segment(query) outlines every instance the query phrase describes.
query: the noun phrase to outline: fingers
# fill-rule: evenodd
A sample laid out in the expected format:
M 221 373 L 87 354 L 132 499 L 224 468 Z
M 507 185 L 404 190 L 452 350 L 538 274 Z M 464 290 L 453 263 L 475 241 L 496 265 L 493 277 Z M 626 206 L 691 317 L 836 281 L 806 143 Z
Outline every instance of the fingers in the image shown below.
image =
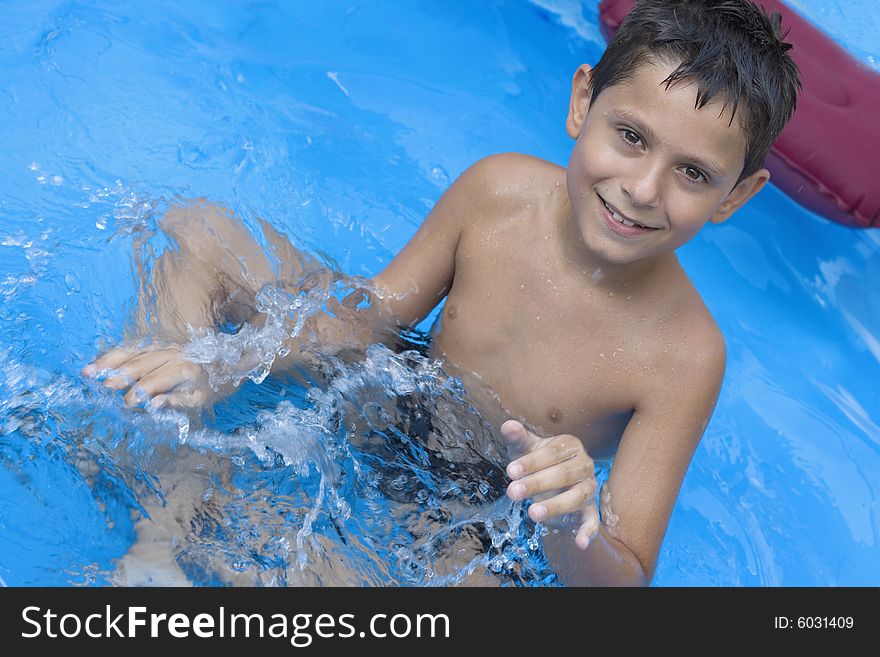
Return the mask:
M 512 479 L 519 479 L 546 469 L 557 464 L 573 459 L 577 459 L 582 462 L 580 466 L 587 474 L 592 474 L 594 467 L 592 459 L 587 455 L 580 440 L 574 436 L 564 434 L 545 439 L 541 439 L 531 434 L 538 440 L 532 441 L 528 437 L 523 440 L 531 443 L 532 447 L 531 451 L 508 464 L 507 473 Z M 574 481 L 579 481 L 582 476 Z
M 190 409 L 194 409 L 202 407 L 209 401 L 208 394 L 203 390 L 184 390 L 156 395 L 150 402 L 150 406 L 155 409 L 167 408 Z
M 173 404 L 179 399 L 186 398 L 182 393 L 191 391 L 198 382 L 202 375 L 202 370 L 197 364 L 175 359 L 165 363 L 136 382 L 124 396 L 124 402 L 129 406 L 137 406 L 150 402 L 153 407 L 161 407 L 153 400 L 155 396 L 174 391 L 178 393 L 175 398 L 162 400 L 161 405 Z M 176 391 L 180 387 L 185 390 Z
M 561 462 L 539 467 L 527 472 L 531 472 L 513 480 L 508 487 L 508 494 L 512 499 L 517 500 L 543 493 L 570 487 L 582 481 L 589 479 L 595 479 L 591 461 L 588 457 L 576 458 L 571 457 Z
M 581 549 L 585 550 L 599 531 L 600 523 L 598 508 L 592 503 L 588 508 L 584 510 L 582 517 L 582 523 L 575 538 L 576 545 Z
M 529 517 L 536 522 L 544 522 L 556 517 L 574 513 L 581 513 L 581 524 L 575 539 L 579 548 L 586 549 L 599 527 L 599 517 L 595 499 L 598 488 L 594 468 L 594 463 L 577 437 L 565 434 L 548 438 L 542 438 L 529 431 L 519 421 L 509 420 L 502 425 L 501 432 L 508 444 L 524 454 L 508 464 L 507 473 L 512 480 L 507 489 L 508 497 L 513 500 L 532 498 L 533 502 L 528 511 Z
M 83 376 L 91 378 L 97 375 L 101 370 L 110 369 L 115 369 L 122 365 L 136 355 L 143 353 L 143 350 L 132 350 L 124 348 L 117 348 L 109 351 L 82 368 L 81 373 Z
M 174 407 L 183 408 L 193 408 L 202 406 L 208 401 L 210 394 L 204 370 L 200 366 L 185 359 L 177 348 L 170 348 L 144 351 L 118 348 L 108 352 L 82 369 L 83 376 L 94 377 L 107 370 L 112 373 L 101 383 L 106 387 L 116 390 L 128 389 L 123 398 L 125 404 L 130 407 L 138 407 L 147 404 L 154 408 Z
M 562 492 L 539 501 L 536 499 L 529 509 L 529 517 L 536 522 L 545 521 L 552 518 L 571 513 L 583 511 L 586 505 L 595 506 L 595 495 L 597 488 L 595 478 L 589 478 L 567 487 Z
M 115 390 L 122 390 L 143 379 L 143 378 L 172 360 L 177 354 L 176 350 L 166 349 L 167 350 L 149 351 L 132 357 L 120 365 L 109 367 L 116 371 L 103 381 L 103 385 Z
M 508 420 L 500 426 L 502 436 L 508 445 L 515 454 L 520 454 L 529 452 L 537 447 L 543 439 L 526 429 L 519 421 L 513 420 Z

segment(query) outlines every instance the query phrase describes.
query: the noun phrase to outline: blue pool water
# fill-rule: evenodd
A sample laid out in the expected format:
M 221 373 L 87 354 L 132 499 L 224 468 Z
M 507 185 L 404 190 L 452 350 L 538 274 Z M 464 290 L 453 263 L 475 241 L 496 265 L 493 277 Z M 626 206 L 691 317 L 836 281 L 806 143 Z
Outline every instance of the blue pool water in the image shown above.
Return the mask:
M 518 150 L 564 165 L 572 145 L 563 130 L 571 75 L 580 63 L 597 61 L 604 45 L 596 26 L 596 3 L 555 0 L 429 3 L 369 2 L 137 3 L 44 1 L 0 4 L 0 103 L 4 169 L 0 189 L 0 581 L 10 585 L 105 584 L 134 541 L 137 518 L 170 509 L 174 560 L 195 584 L 455 583 L 488 570 L 502 584 L 553 585 L 534 527 L 523 521 L 520 508 L 493 497 L 491 448 L 468 476 L 459 476 L 395 432 L 369 400 L 411 391 L 461 420 L 461 433 L 484 430 L 465 393 L 428 362 L 374 350 L 366 365 L 343 372 L 335 389 L 308 391 L 270 380 L 250 384 L 204 428 L 186 425 L 178 416 L 128 411 L 115 396 L 78 376 L 79 368 L 105 346 L 119 341 L 138 292 L 134 262 L 151 263 L 166 246 L 155 219 L 174 197 L 206 197 L 234 209 L 257 235 L 260 216 L 328 264 L 353 275 L 372 276 L 401 248 L 447 185 L 471 162 L 493 153 Z M 728 369 L 719 404 L 687 475 L 660 556 L 654 585 L 880 585 L 880 389 L 880 233 L 847 229 L 810 214 L 770 187 L 729 223 L 708 227 L 680 256 L 728 338 Z M 350 446 L 337 422 L 358 413 L 396 450 L 372 453 Z M 439 559 L 444 541 L 465 540 L 477 527 L 486 555 Z M 860 0 L 849 16 L 874 12 L 872 0 Z M 835 34 L 848 34 L 838 12 L 830 17 Z M 878 57 L 861 41 L 848 45 L 864 57 Z M 801 0 L 797 4 L 817 23 L 824 18 Z M 175 478 L 173 465 L 186 474 L 191 490 Z M 429 527 L 436 540 L 410 530 Z

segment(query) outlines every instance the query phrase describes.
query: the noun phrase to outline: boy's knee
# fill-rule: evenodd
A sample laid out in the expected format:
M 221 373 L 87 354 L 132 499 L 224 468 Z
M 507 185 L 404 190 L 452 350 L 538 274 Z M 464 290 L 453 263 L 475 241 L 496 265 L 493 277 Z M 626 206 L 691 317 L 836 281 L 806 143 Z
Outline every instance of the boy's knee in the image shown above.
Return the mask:
M 248 229 L 229 209 L 202 199 L 170 208 L 160 222 L 160 227 L 175 243 L 177 247 L 220 272 L 237 277 L 244 274 L 244 269 L 262 279 L 271 275 L 271 268 L 265 254 Z
M 235 232 L 231 211 L 224 207 L 209 202 L 203 199 L 197 199 L 188 203 L 171 206 L 159 222 L 161 230 L 178 241 L 192 241 L 196 239 L 214 238 L 222 240 Z

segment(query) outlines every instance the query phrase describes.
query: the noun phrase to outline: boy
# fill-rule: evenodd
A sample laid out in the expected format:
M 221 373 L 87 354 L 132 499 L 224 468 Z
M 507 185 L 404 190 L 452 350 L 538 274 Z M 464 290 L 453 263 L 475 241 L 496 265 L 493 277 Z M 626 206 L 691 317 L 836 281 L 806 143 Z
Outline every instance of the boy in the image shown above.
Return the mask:
M 531 498 L 530 518 L 543 523 L 568 513 L 581 516 L 575 539 L 563 532 L 546 534 L 543 545 L 563 584 L 644 585 L 651 581 L 662 539 L 689 462 L 713 412 L 725 368 L 724 338 L 674 254 L 708 222 L 722 223 L 770 179 L 762 160 L 794 110 L 798 74 L 781 39 L 778 15 L 771 19 L 747 0 L 645 0 L 628 16 L 596 67 L 581 66 L 574 75 L 566 130 L 576 141 L 567 169 L 525 155 L 495 155 L 473 165 L 447 190 L 409 243 L 373 281 L 372 304 L 364 310 L 339 305 L 334 315 L 314 315 L 310 329 L 326 351 L 335 352 L 389 338 L 396 330 L 418 324 L 446 296 L 446 302 L 433 334 L 432 353 L 469 388 L 491 391 L 508 415 L 499 432 L 520 455 L 507 465 L 512 500 Z M 182 327 L 164 340 L 185 342 L 184 326 L 215 327 L 223 315 L 255 323 L 252 298 L 261 285 L 277 279 L 267 258 L 243 228 L 219 209 L 197 204 L 168 213 L 162 227 L 177 240 L 181 252 L 166 255 L 154 275 L 158 313 L 153 325 Z M 205 370 L 172 344 L 161 349 L 114 349 L 83 370 L 86 375 L 113 369 L 104 385 L 126 391 L 127 404 L 148 398 L 153 406 L 198 407 L 214 399 Z M 277 278 L 298 280 L 319 270 L 271 230 L 270 238 L 284 266 Z M 616 451 L 613 466 L 598 505 L 593 457 Z M 303 364 L 307 347 L 297 338 L 285 345 L 291 353 L 275 360 L 274 372 Z

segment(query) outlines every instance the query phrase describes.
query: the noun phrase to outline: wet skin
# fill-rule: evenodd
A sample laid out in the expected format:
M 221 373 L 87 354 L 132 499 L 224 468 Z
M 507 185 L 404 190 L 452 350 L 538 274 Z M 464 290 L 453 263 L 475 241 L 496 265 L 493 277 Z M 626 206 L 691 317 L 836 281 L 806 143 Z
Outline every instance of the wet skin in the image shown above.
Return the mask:
M 725 369 L 723 336 L 673 253 L 707 223 L 724 221 L 767 182 L 765 169 L 738 183 L 745 151 L 745 135 L 718 100 L 695 110 L 696 87 L 684 81 L 668 88 L 662 83 L 673 66 L 658 62 L 641 67 L 628 81 L 605 89 L 591 106 L 588 65 L 575 73 L 566 130 L 577 141 L 567 168 L 527 156 L 508 154 L 483 159 L 462 174 L 441 198 L 410 242 L 373 281 L 380 295 L 370 332 L 348 332 L 328 319 L 315 328 L 328 344 L 379 336 L 383 325 L 414 326 L 445 298 L 443 313 L 434 328 L 433 355 L 445 359 L 448 369 L 485 400 L 484 412 L 494 420 L 511 451 L 509 497 L 531 500 L 530 517 L 541 522 L 575 512 L 580 518 L 572 537 L 565 532 L 545 536 L 545 546 L 563 581 L 572 584 L 644 584 L 650 581 L 665 529 L 687 467 L 714 408 Z M 214 218 L 172 222 L 181 234 L 201 224 L 208 227 L 188 250 L 204 252 L 187 269 L 190 283 L 222 273 L 225 289 L 253 286 L 274 276 L 246 236 L 236 232 L 223 212 L 204 207 L 193 216 Z M 92 366 L 119 368 L 124 374 L 109 383 L 132 394 L 136 386 L 157 403 L 187 406 L 210 402 L 199 373 L 173 348 L 159 356 L 144 351 L 111 351 Z M 605 496 L 608 503 L 600 523 L 592 456 L 616 453 Z M 294 278 L 308 266 L 303 257 L 276 235 L 286 272 Z M 179 304 L 204 309 L 214 291 L 181 281 L 166 281 L 164 290 L 184 289 L 202 303 Z M 241 258 L 219 267 L 225 252 L 246 253 L 247 274 L 241 275 Z M 225 245 L 213 255 L 206 234 Z M 277 368 L 295 364 L 295 353 Z

